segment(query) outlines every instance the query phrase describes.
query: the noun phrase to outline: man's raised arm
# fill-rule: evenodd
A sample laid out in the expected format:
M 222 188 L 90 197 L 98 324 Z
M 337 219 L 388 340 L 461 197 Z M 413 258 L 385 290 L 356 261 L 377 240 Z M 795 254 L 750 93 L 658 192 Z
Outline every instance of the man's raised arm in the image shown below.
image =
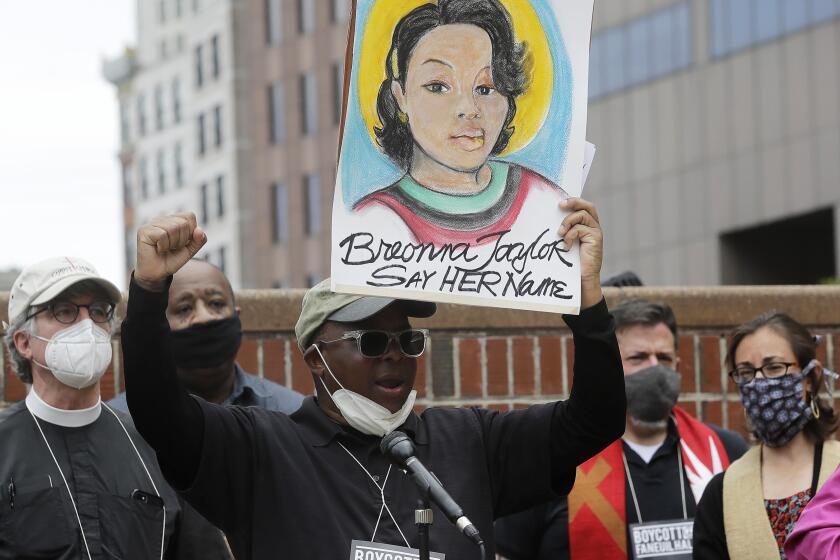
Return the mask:
M 169 326 L 165 314 L 168 298 L 168 287 L 173 274 L 192 258 L 206 242 L 206 235 L 196 223 L 195 214 L 181 213 L 172 216 L 162 217 L 140 228 L 137 235 L 137 265 L 130 284 L 127 311 L 121 330 L 127 403 L 136 427 L 157 453 L 162 470 L 173 485 L 180 489 L 187 487 L 193 480 L 200 461 L 203 437 L 203 419 L 198 403 L 188 395 L 178 381 L 169 341 Z

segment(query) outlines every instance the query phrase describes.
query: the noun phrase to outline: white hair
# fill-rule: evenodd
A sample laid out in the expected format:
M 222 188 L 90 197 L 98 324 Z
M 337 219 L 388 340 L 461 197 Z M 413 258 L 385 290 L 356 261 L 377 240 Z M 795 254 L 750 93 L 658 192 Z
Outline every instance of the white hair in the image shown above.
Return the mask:
M 34 317 L 28 317 L 28 309 L 26 313 L 22 315 L 8 327 L 4 335 L 4 342 L 11 358 L 11 365 L 13 370 L 23 383 L 32 384 L 32 373 L 30 361 L 21 354 L 17 349 L 14 341 L 14 337 L 17 332 L 24 332 L 33 335 L 37 334 L 36 329 L 36 322 Z

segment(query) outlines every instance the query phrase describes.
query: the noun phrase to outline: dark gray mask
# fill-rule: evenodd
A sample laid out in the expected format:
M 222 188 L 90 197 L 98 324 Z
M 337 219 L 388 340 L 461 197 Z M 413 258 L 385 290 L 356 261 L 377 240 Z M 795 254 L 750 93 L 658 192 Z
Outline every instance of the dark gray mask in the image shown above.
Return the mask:
M 630 417 L 648 423 L 659 422 L 667 419 L 677 402 L 680 393 L 681 377 L 678 372 L 660 365 L 656 365 L 625 376 L 625 386 L 627 401 L 627 411 Z

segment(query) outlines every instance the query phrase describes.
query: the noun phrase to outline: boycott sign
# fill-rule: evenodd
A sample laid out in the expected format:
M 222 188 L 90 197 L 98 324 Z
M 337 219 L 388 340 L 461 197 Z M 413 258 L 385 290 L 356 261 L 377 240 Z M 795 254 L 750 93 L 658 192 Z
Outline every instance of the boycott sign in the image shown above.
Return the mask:
M 415 549 L 372 542 L 365 541 L 353 540 L 351 546 L 350 560 L 419 560 L 419 551 Z M 430 558 L 436 560 L 445 560 L 445 555 L 440 553 L 430 552 Z
M 677 520 L 671 521 L 630 524 L 631 547 L 633 551 L 633 557 L 637 560 L 653 558 L 661 560 L 691 560 L 692 553 L 693 520 Z
M 557 231 L 565 215 L 558 205 L 566 198 L 580 196 L 591 148 L 585 146 L 589 47 L 593 0 L 356 0 L 348 61 L 340 154 L 333 207 L 331 258 L 332 290 L 348 293 L 577 314 L 580 304 L 580 272 L 578 246 L 566 247 Z

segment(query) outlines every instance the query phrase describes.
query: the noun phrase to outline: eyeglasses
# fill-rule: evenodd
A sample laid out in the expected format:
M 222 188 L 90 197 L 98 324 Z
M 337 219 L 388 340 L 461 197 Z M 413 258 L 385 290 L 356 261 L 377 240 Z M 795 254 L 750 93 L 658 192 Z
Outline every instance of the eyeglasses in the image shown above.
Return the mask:
M 359 353 L 366 358 L 378 358 L 384 355 L 393 339 L 397 339 L 402 354 L 411 358 L 416 358 L 423 354 L 429 333 L 427 329 L 408 329 L 398 332 L 391 332 L 375 330 L 358 330 L 345 332 L 340 338 L 321 342 L 326 344 L 355 338 Z
M 729 375 L 736 384 L 748 383 L 754 379 L 757 373 L 761 372 L 765 378 L 777 378 L 787 374 L 790 366 L 795 365 L 794 363 L 778 362 L 771 362 L 759 367 L 754 367 L 747 365 L 742 365 L 729 372 Z
M 90 304 L 76 304 L 72 302 L 57 302 L 49 304 L 28 316 L 27 320 L 32 318 L 45 311 L 49 310 L 52 315 L 59 323 L 66 324 L 73 324 L 78 317 L 81 308 L 87 309 L 90 319 L 96 323 L 106 323 L 112 318 L 115 310 L 115 306 L 107 302 L 94 302 Z

